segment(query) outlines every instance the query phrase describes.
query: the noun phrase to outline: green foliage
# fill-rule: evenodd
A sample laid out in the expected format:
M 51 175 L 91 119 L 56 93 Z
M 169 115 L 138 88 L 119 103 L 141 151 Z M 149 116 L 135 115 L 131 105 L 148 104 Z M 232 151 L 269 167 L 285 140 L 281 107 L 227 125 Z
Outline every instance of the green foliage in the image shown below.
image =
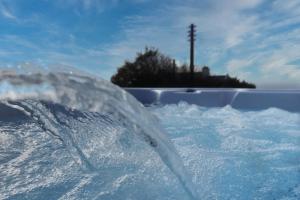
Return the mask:
M 179 67 L 171 58 L 160 53 L 158 49 L 152 48 L 145 48 L 145 51 L 142 53 L 138 53 L 136 58 L 134 62 L 125 61 L 124 65 L 118 69 L 117 73 L 111 78 L 112 82 L 122 87 L 220 87 L 247 88 L 255 88 L 255 84 L 250 84 L 244 81 L 241 82 L 239 79 L 228 76 L 204 76 L 201 72 L 197 72 L 192 75 L 189 70 L 189 67 L 185 64 Z
M 123 87 L 157 87 L 161 85 L 159 84 L 170 82 L 173 78 L 175 71 L 178 67 L 173 65 L 173 60 L 170 58 L 161 54 L 157 49 L 151 48 L 146 48 L 143 53 L 138 53 L 136 58 L 134 62 L 126 61 L 122 67 L 118 69 L 117 74 L 112 77 L 111 81 L 116 84 Z

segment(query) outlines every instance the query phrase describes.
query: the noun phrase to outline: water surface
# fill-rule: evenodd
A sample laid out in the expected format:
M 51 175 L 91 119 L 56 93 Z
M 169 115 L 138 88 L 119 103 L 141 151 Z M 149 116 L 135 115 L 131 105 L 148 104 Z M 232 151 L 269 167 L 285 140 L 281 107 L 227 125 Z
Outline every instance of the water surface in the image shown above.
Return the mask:
M 292 113 L 274 108 L 261 111 L 241 111 L 233 109 L 229 106 L 222 108 L 206 108 L 187 104 L 183 102 L 177 105 L 170 105 L 151 107 L 148 109 L 157 116 L 167 131 L 169 136 L 174 143 L 182 158 L 187 169 L 192 173 L 193 181 L 201 194 L 202 199 L 300 199 L 300 117 L 299 113 Z

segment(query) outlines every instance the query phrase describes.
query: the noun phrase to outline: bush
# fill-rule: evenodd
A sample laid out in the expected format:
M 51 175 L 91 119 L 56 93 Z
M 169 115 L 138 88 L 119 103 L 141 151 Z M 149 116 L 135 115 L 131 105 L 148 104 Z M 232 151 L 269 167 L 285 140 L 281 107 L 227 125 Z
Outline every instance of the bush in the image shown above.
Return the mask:
M 192 76 L 187 65 L 183 65 L 178 67 L 173 59 L 160 53 L 158 49 L 152 48 L 145 48 L 145 51 L 142 53 L 138 53 L 136 58 L 134 62 L 125 61 L 124 65 L 120 67 L 115 75 L 111 79 L 112 82 L 122 87 L 218 87 L 251 88 L 255 88 L 255 85 L 244 81 L 240 82 L 240 80 L 236 78 L 232 78 L 229 76 L 211 76 L 203 75 L 202 72 L 195 72 Z

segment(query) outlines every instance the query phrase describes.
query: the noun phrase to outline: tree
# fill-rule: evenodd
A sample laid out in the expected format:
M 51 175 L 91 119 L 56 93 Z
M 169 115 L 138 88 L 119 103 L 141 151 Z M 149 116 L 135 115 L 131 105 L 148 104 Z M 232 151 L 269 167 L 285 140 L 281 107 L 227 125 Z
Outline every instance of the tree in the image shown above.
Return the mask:
M 118 70 L 117 73 L 110 79 L 113 83 L 123 87 L 148 87 L 149 85 L 153 85 L 153 87 L 166 84 L 171 82 L 175 78 L 175 74 L 176 70 L 174 70 L 174 63 L 172 59 L 160 53 L 158 49 L 152 48 L 148 48 L 146 47 L 144 52 L 136 54 L 138 55 L 133 62 L 126 61 Z M 177 70 L 177 67 L 175 63 L 175 67 Z
M 133 62 L 127 61 L 120 67 L 115 75 L 111 79 L 112 82 L 122 87 L 212 87 L 221 88 L 219 87 L 228 88 L 255 88 L 254 84 L 243 81 L 241 82 L 239 79 L 230 77 L 229 75 L 224 76 L 210 75 L 209 68 L 204 66 L 203 71 L 195 71 L 192 79 L 189 69 L 187 65 L 183 65 L 178 67 L 173 59 L 160 53 L 158 49 L 146 47 L 144 52 L 138 54 Z

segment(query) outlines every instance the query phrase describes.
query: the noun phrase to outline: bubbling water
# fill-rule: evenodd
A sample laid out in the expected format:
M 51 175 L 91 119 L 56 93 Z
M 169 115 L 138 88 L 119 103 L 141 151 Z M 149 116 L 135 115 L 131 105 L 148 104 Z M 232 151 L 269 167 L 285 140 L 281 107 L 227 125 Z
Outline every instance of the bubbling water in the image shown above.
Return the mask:
M 107 82 L 91 76 L 60 72 L 44 72 L 21 74 L 7 71 L 0 74 L 0 126 L 0 178 L 0 199 L 197 199 L 198 196 L 180 158 L 171 142 L 158 124 L 158 120 L 131 96 L 121 89 Z
M 300 114 L 289 112 L 275 108 L 259 111 L 250 111 L 236 110 L 229 106 L 218 108 L 206 108 L 182 102 L 176 105 L 153 106 L 149 108 L 160 120 L 170 137 L 188 169 L 192 174 L 193 181 L 197 188 L 201 188 L 200 194 L 201 199 L 277 199 L 300 200 Z

